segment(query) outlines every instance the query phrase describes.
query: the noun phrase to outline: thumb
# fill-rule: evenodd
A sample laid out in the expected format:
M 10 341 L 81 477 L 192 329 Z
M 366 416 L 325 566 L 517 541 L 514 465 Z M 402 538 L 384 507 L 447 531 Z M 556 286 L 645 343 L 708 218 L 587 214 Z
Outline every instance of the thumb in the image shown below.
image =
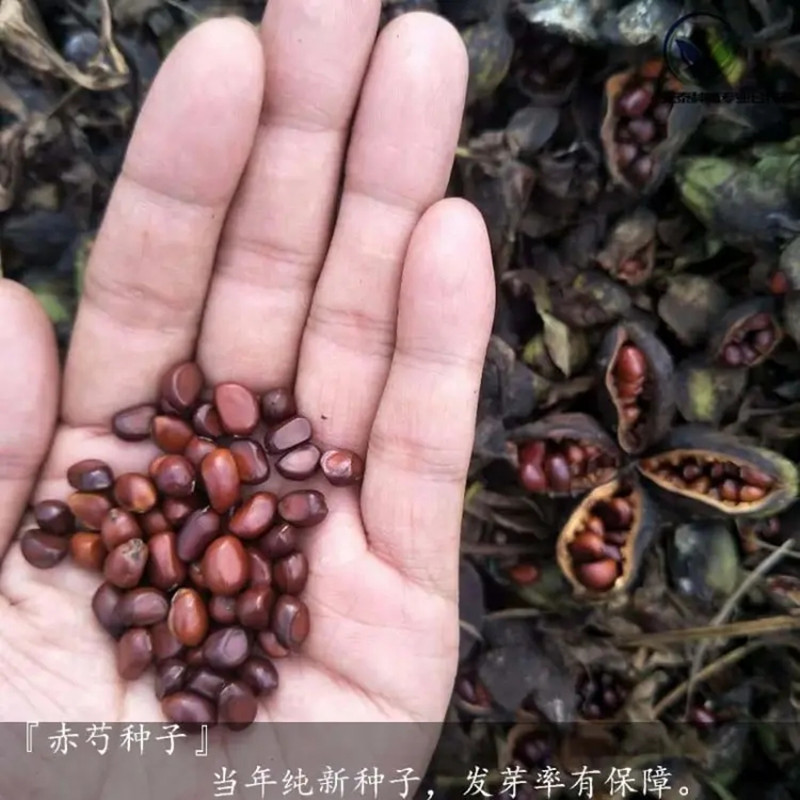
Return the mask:
M 0 556 L 4 554 L 21 518 L 52 437 L 57 415 L 60 381 L 57 346 L 51 323 L 35 297 L 19 283 L 0 278 Z

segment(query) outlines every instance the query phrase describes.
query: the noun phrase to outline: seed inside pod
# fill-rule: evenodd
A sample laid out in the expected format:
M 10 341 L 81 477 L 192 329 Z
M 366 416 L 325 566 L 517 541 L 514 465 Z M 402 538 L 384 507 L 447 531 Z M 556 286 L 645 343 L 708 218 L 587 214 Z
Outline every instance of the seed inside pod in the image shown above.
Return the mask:
M 782 339 L 783 331 L 772 314 L 766 311 L 759 311 L 757 306 L 753 306 L 752 312 L 739 313 L 739 309 L 733 309 L 720 324 L 724 330 L 721 341 L 716 340 L 713 345 L 717 361 L 721 366 L 747 368 L 756 366 L 769 358 Z

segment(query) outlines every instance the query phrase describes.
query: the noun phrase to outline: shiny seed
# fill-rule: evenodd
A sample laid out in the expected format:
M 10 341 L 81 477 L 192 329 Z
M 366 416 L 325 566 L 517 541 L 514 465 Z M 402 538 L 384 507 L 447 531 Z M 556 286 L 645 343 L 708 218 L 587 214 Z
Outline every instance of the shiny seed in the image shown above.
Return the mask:
M 223 625 L 234 625 L 237 621 L 237 615 L 236 611 L 237 597 L 231 596 L 222 596 L 214 595 L 209 602 L 209 615 L 214 621 Z
M 737 483 L 732 479 L 727 479 L 720 485 L 720 495 L 723 500 L 735 503 L 739 501 L 739 489 Z
M 170 591 L 183 583 L 186 578 L 186 567 L 184 563 L 178 556 L 176 535 L 169 530 L 153 535 L 148 541 L 149 557 L 147 569 L 150 582 L 156 587 L 165 591 Z
M 722 360 L 725 365 L 732 367 L 736 367 L 741 365 L 744 359 L 741 347 L 737 344 L 731 343 L 724 348 L 722 354 Z
M 201 562 L 192 562 L 188 568 L 188 572 L 189 578 L 194 586 L 200 590 L 204 591 L 208 589 L 207 583 L 203 574 Z
M 153 470 L 151 474 L 159 491 L 166 495 L 173 497 L 187 497 L 194 491 L 196 478 L 194 466 L 185 456 L 170 454 L 158 459 L 157 465 Z
M 127 541 L 137 538 L 142 538 L 142 531 L 134 515 L 127 511 L 117 508 L 113 508 L 105 515 L 100 530 L 103 543 L 109 551 Z
M 270 465 L 263 447 L 257 442 L 251 439 L 241 439 L 233 441 L 229 448 L 234 458 L 241 483 L 248 485 L 260 484 L 268 479 L 270 472 Z
M 81 492 L 100 492 L 108 490 L 113 486 L 114 478 L 112 470 L 105 462 L 95 459 L 86 459 L 71 466 L 67 471 L 67 480 L 72 487 Z
M 618 166 L 624 169 L 630 165 L 637 157 L 639 153 L 638 147 L 634 144 L 630 142 L 619 142 L 617 147 L 616 158 Z
M 597 561 L 603 559 L 605 547 L 604 542 L 601 536 L 595 533 L 589 532 L 584 532 L 577 535 L 573 541 L 568 545 L 569 552 L 573 559 L 577 563 L 585 563 Z
M 311 422 L 307 418 L 300 416 L 296 416 L 278 425 L 268 433 L 265 443 L 268 452 L 275 454 L 282 453 L 307 442 L 312 436 Z
M 153 645 L 155 660 L 158 662 L 176 657 L 182 653 L 184 649 L 183 645 L 177 640 L 170 630 L 166 620 L 154 625 L 150 628 Z
M 255 719 L 257 711 L 257 704 L 254 694 L 247 684 L 241 681 L 231 681 L 226 683 L 220 692 L 218 699 L 218 720 L 232 730 L 241 730 L 249 726 Z
M 773 478 L 768 474 L 751 466 L 743 466 L 740 471 L 741 479 L 747 484 L 764 489 L 768 489 L 772 487 L 773 483 Z
M 38 529 L 32 529 L 25 532 L 22 536 L 20 542 L 21 551 L 25 559 L 33 566 L 40 569 L 48 569 L 54 567 L 66 556 L 69 546 L 69 541 L 64 537 L 42 531 Z
M 158 497 L 155 485 L 147 476 L 136 473 L 127 473 L 118 477 L 114 484 L 114 496 L 117 502 L 123 509 L 139 514 L 145 513 L 153 508 L 158 501 Z
M 225 535 L 215 540 L 207 549 L 202 560 L 202 570 L 207 586 L 214 594 L 225 595 L 235 595 L 247 584 L 249 568 L 249 560 L 244 547 L 240 539 L 232 535 Z
M 112 507 L 111 501 L 104 495 L 79 492 L 74 492 L 67 498 L 67 503 L 79 526 L 84 529 L 100 531 L 103 520 Z
M 304 480 L 312 476 L 319 465 L 321 452 L 315 445 L 308 443 L 289 451 L 278 460 L 275 465 L 278 472 L 284 477 L 291 480 Z
M 185 421 L 176 417 L 164 415 L 158 415 L 152 420 L 151 433 L 152 439 L 160 449 L 166 453 L 181 454 L 195 435 L 193 428 Z
M 144 572 L 148 556 L 148 547 L 142 539 L 132 539 L 111 550 L 106 558 L 104 565 L 104 573 L 107 580 L 120 588 L 128 589 L 132 588 L 138 584 Z
M 206 662 L 212 669 L 226 670 L 235 668 L 244 662 L 248 657 L 250 646 L 250 642 L 246 631 L 239 627 L 228 627 L 216 631 L 210 634 L 203 645 L 203 655 Z
M 216 449 L 216 445 L 212 440 L 195 436 L 190 439 L 182 454 L 192 463 L 193 467 L 197 470 L 205 457 Z
M 290 418 L 296 414 L 296 407 L 292 394 L 288 389 L 282 388 L 278 388 L 269 391 L 262 396 L 261 401 L 261 408 L 262 416 L 265 422 L 272 425 L 282 422 Z
M 319 466 L 324 476 L 331 485 L 338 487 L 358 484 L 362 481 L 365 467 L 363 458 L 351 450 L 335 449 L 326 451 L 320 457 Z
M 87 570 L 96 571 L 102 570 L 107 551 L 99 533 L 87 532 L 77 532 L 69 539 L 69 547 L 72 561 L 79 566 Z
M 296 649 L 304 642 L 310 632 L 310 620 L 307 606 L 298 598 L 284 594 L 279 597 L 273 606 L 271 627 L 279 643 L 290 649 Z
M 297 550 L 297 532 L 295 528 L 288 523 L 283 523 L 270 530 L 258 541 L 257 545 L 261 553 L 269 559 L 276 559 L 284 557 Z
M 216 720 L 216 709 L 212 702 L 201 696 L 189 691 L 182 691 L 165 697 L 161 703 L 162 712 L 169 722 L 190 726 L 195 726 L 203 724 L 214 724 Z
M 318 524 L 327 516 L 328 510 L 325 499 L 321 492 L 314 490 L 299 490 L 288 494 L 281 498 L 278 505 L 278 511 L 281 517 L 286 521 L 297 527 L 308 527 Z
M 210 700 L 215 701 L 225 683 L 225 678 L 206 666 L 202 666 L 192 670 L 187 677 L 186 688 Z
M 618 353 L 614 369 L 615 373 L 622 381 L 635 382 L 645 377 L 647 373 L 647 364 L 644 355 L 635 345 L 629 344 L 625 344 L 620 349 Z
M 167 620 L 170 630 L 178 641 L 188 647 L 199 646 L 204 640 L 208 632 L 209 626 L 208 612 L 201 596 L 195 589 L 185 587 L 180 589 L 173 595 Z
M 259 696 L 267 696 L 277 689 L 279 681 L 277 670 L 269 660 L 251 656 L 239 669 L 239 677 Z
M 518 459 L 520 463 L 532 463 L 541 466 L 545 457 L 546 449 L 546 444 L 542 441 L 532 441 L 519 448 Z
M 740 493 L 740 501 L 746 503 L 752 503 L 763 499 L 766 494 L 766 490 L 760 487 L 752 485 L 746 485 L 741 488 Z
M 58 500 L 44 500 L 34 505 L 33 512 L 39 528 L 46 532 L 62 536 L 71 534 L 75 529 L 75 520 L 67 504 Z
M 212 508 L 218 513 L 226 513 L 240 498 L 240 482 L 235 460 L 229 450 L 222 448 L 218 448 L 203 459 L 200 469 L 204 486 Z
M 112 419 L 112 430 L 117 437 L 125 441 L 142 441 L 148 439 L 150 435 L 152 421 L 158 412 L 156 406 L 149 404 L 140 404 L 123 410 L 114 415 Z
M 586 587 L 594 591 L 606 591 L 612 587 L 619 575 L 619 568 L 617 563 L 612 559 L 606 559 L 595 562 L 575 565 L 574 569 L 577 579 Z
M 163 513 L 170 527 L 181 527 L 195 511 L 199 511 L 202 504 L 200 496 L 194 494 L 184 498 L 166 497 L 162 504 Z
M 588 518 L 585 524 L 585 530 L 597 534 L 601 537 L 605 535 L 605 526 L 601 518 L 593 515 Z
M 180 691 L 184 685 L 188 669 L 186 664 L 178 658 L 170 658 L 159 664 L 156 671 L 155 690 L 155 695 L 160 700 L 166 696 Z
M 247 588 L 236 598 L 236 616 L 239 622 L 245 627 L 256 630 L 267 630 L 270 626 L 270 615 L 275 597 L 272 587 L 263 585 Z
M 166 372 L 161 381 L 160 388 L 161 398 L 180 413 L 188 412 L 198 402 L 204 383 L 204 377 L 198 365 L 192 362 L 187 362 L 176 365 Z
M 277 496 L 270 492 L 259 492 L 254 494 L 242 503 L 229 520 L 227 528 L 230 532 L 244 539 L 254 539 L 262 535 L 272 523 L 276 514 L 278 502 Z
M 156 508 L 138 517 L 138 521 L 144 532 L 148 537 L 160 532 L 171 530 L 170 524 L 160 509 Z M 130 512 L 123 512 L 119 510 L 122 513 L 128 514 Z
M 272 569 L 271 562 L 258 550 L 253 547 L 246 548 L 249 561 L 249 585 L 254 586 L 271 585 L 272 581 Z
M 160 623 L 167 619 L 169 605 L 165 594 L 157 589 L 150 587 L 138 587 L 122 594 L 115 610 L 115 619 L 123 626 L 148 627 Z
M 192 420 L 193 427 L 199 437 L 204 437 L 210 439 L 214 439 L 223 435 L 222 423 L 217 411 L 211 403 L 202 403 L 196 410 L 193 415 Z
M 533 462 L 523 462 L 520 472 L 520 480 L 524 488 L 531 492 L 544 492 L 547 488 L 547 481 L 545 477 L 543 469 L 537 464 Z
M 124 630 L 124 626 L 119 621 L 116 615 L 116 607 L 122 595 L 120 590 L 108 582 L 104 582 L 98 587 L 93 596 L 91 606 L 95 617 L 103 629 L 113 637 L 118 638 Z
M 258 632 L 257 639 L 259 646 L 268 657 L 274 659 L 287 657 L 290 653 L 289 649 L 279 642 L 275 634 L 272 630 Z
M 297 596 L 302 593 L 308 579 L 309 567 L 307 557 L 302 553 L 298 552 L 276 561 L 273 565 L 273 581 L 278 588 L 283 593 Z
M 650 106 L 653 100 L 654 93 L 648 86 L 640 86 L 624 92 L 618 99 L 618 110 L 620 114 L 626 117 L 637 118 L 642 116 Z
M 765 329 L 758 332 L 754 338 L 753 343 L 756 350 L 763 355 L 769 352 L 772 348 L 775 342 L 776 337 L 771 329 Z
M 148 668 L 153 661 L 153 651 L 151 638 L 149 632 L 144 628 L 132 628 L 124 633 L 117 644 L 117 672 L 123 679 L 131 681 L 138 679 Z
M 633 139 L 641 144 L 646 144 L 652 141 L 656 138 L 657 131 L 654 122 L 647 118 L 632 119 L 628 124 L 627 128 Z
M 252 433 L 258 425 L 260 414 L 258 400 L 250 390 L 240 384 L 232 382 L 215 385 L 214 392 L 214 404 L 217 410 L 222 426 L 226 432 L 233 435 L 246 436 Z
M 201 558 L 207 547 L 219 535 L 220 525 L 220 516 L 214 511 L 210 509 L 203 509 L 193 512 L 187 519 L 177 536 L 177 552 L 180 559 L 187 563 L 195 561 Z
M 550 489 L 557 492 L 564 492 L 569 490 L 571 486 L 571 474 L 568 462 L 561 454 L 555 454 L 550 456 L 545 460 L 544 467 Z

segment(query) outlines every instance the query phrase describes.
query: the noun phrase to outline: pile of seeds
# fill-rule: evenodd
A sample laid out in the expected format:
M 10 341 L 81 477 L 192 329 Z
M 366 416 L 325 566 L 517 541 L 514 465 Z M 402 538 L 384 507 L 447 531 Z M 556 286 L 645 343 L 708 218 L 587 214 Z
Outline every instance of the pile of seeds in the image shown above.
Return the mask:
M 281 496 L 256 488 L 268 479 L 273 469 L 286 480 L 303 481 L 320 472 L 333 487 L 358 484 L 365 465 L 357 454 L 344 450 L 321 451 L 313 442 L 310 420 L 298 415 L 293 397 L 287 389 L 270 390 L 260 398 L 239 383 L 220 383 L 204 396 L 205 379 L 197 365 L 188 361 L 171 368 L 161 380 L 159 403 L 134 406 L 115 414 L 112 427 L 118 438 L 128 441 L 153 440 L 161 451 L 144 473 L 115 474 L 110 464 L 91 458 L 70 466 L 66 478 L 75 491 L 65 500 L 43 500 L 32 508 L 38 527 L 22 534 L 21 551 L 28 562 L 41 569 L 53 568 L 69 554 L 75 564 L 105 576 L 91 602 L 99 624 L 115 639 L 118 671 L 123 680 L 136 680 L 155 665 L 155 690 L 167 720 L 188 725 L 223 723 L 236 730 L 249 726 L 257 714 L 257 699 L 277 690 L 279 676 L 271 660 L 288 656 L 302 645 L 310 631 L 309 610 L 301 598 L 310 570 L 300 547 L 303 532 L 320 523 L 328 513 L 325 497 L 318 489 L 298 488 Z

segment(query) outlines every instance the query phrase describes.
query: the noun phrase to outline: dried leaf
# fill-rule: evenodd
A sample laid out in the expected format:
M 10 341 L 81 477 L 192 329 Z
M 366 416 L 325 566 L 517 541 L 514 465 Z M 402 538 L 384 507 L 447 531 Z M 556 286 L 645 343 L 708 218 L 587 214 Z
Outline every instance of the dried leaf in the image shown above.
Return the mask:
M 567 378 L 572 377 L 574 373 L 582 369 L 588 360 L 590 353 L 590 349 L 586 335 L 582 330 L 572 328 L 549 314 L 545 312 L 540 312 L 544 323 L 544 340 L 550 357 L 556 365 Z

